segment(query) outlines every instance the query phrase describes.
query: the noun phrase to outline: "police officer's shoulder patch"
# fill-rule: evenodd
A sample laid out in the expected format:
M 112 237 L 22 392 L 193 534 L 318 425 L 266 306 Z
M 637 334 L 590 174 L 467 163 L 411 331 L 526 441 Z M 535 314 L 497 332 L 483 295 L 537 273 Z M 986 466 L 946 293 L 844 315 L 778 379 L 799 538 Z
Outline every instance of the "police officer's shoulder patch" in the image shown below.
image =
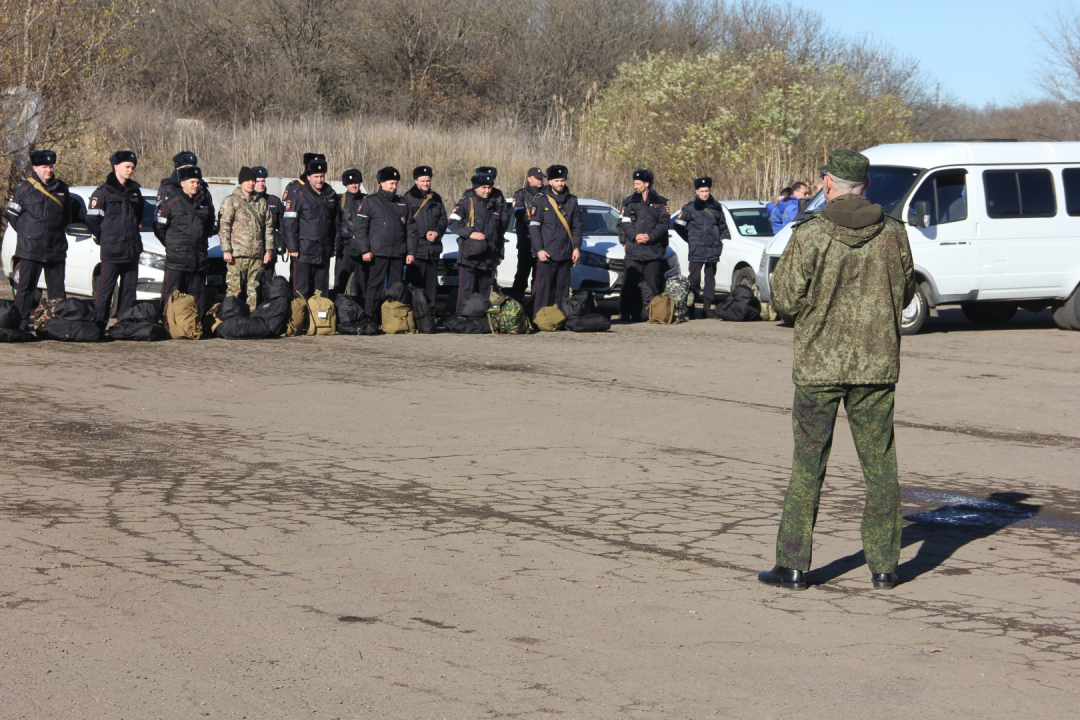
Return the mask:
M 537 213 L 537 208 L 534 204 L 530 209 L 530 216 L 535 216 Z
M 91 201 L 90 206 L 92 208 L 98 208 L 97 207 L 99 203 L 99 197 L 95 195 L 91 197 Z
M 281 197 L 282 201 L 286 201 L 289 195 L 289 191 L 290 190 L 286 189 Z
M 291 206 L 292 202 L 291 200 L 288 200 L 284 202 L 284 203 L 286 210 L 291 210 Z

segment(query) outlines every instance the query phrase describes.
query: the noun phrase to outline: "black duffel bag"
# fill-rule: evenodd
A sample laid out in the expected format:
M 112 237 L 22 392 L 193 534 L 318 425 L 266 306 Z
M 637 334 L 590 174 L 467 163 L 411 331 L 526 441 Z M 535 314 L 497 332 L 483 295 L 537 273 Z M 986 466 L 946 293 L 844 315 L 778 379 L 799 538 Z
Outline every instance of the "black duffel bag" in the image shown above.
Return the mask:
M 412 295 L 412 306 L 415 326 L 419 333 L 428 334 L 432 334 L 436 332 L 436 318 L 434 310 L 429 303 L 425 292 L 421 289 L 410 287 Z
M 0 300 L 0 329 L 11 329 L 16 330 L 20 328 L 22 319 L 20 314 L 15 306 L 13 301 L 9 300 Z
M 6 328 L 0 327 L 0 343 L 7 343 L 30 342 L 36 340 L 36 336 L 30 332 L 16 328 Z
M 486 314 L 482 317 L 470 317 L 452 316 L 446 319 L 445 324 L 446 329 L 451 332 L 463 334 L 491 334 L 491 327 Z
M 220 338 L 232 340 L 247 339 L 262 339 L 276 336 L 267 325 L 266 321 L 257 317 L 235 315 L 219 323 L 215 331 L 215 335 Z
M 76 298 L 68 298 L 56 304 L 53 315 L 36 330 L 39 338 L 68 342 L 99 342 L 102 338 L 102 330 L 95 321 L 93 303 Z
M 579 318 L 595 311 L 596 307 L 595 302 L 591 293 L 587 291 L 580 291 L 572 296 L 558 299 L 556 303 L 559 309 L 568 320 L 575 318 Z
M 163 327 L 160 309 L 156 302 L 139 302 L 124 314 L 108 331 L 108 336 L 115 340 L 134 341 L 156 341 L 169 339 L 171 334 Z
M 604 332 L 609 330 L 611 326 L 611 321 L 606 317 L 597 313 L 588 313 L 584 315 L 567 319 L 564 328 L 575 332 Z
M 709 311 L 710 316 L 717 319 L 739 322 L 753 321 L 759 319 L 761 307 L 760 301 L 754 294 L 750 286 L 740 284 L 733 288 L 729 297 Z
M 403 282 L 398 281 L 389 284 L 384 293 L 384 299 L 388 301 L 395 301 L 411 307 L 413 300 L 413 294 L 409 287 Z
M 284 298 L 291 301 L 293 294 L 293 289 L 288 279 L 282 276 L 275 274 L 263 276 L 260 291 L 261 298 L 263 303 L 267 302 L 276 298 Z
M 266 325 L 268 330 L 272 335 L 279 336 L 283 335 L 287 330 L 291 314 L 291 300 L 290 295 L 270 297 L 261 304 L 251 314 L 251 318 L 262 320 Z
M 335 306 L 337 314 L 337 333 L 344 335 L 375 335 L 380 331 L 378 326 L 366 312 L 358 298 L 340 293 L 335 301 Z
M 464 318 L 486 318 L 490 303 L 489 299 L 478 293 L 468 293 L 460 298 L 455 315 Z

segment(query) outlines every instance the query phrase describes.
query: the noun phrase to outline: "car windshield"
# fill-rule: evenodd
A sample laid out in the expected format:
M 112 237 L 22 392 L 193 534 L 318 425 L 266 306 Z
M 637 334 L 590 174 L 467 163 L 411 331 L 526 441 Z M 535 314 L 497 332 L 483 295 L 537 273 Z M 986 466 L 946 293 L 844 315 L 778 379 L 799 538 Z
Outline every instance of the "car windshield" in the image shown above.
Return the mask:
M 616 235 L 619 218 L 618 212 L 614 208 L 598 206 L 582 206 L 583 234 L 588 235 Z
M 772 236 L 773 232 L 769 215 L 766 209 L 762 208 L 729 209 L 737 230 L 742 236 Z
M 153 227 L 157 201 L 155 197 L 144 196 L 144 206 L 143 213 L 140 225 L 140 231 L 151 231 Z
M 881 205 L 886 214 L 890 214 L 907 194 L 922 171 L 916 168 L 893 166 L 871 166 L 868 172 L 871 183 L 864 194 L 870 202 Z M 803 213 L 815 212 L 822 209 L 825 204 L 823 189 L 811 199 Z

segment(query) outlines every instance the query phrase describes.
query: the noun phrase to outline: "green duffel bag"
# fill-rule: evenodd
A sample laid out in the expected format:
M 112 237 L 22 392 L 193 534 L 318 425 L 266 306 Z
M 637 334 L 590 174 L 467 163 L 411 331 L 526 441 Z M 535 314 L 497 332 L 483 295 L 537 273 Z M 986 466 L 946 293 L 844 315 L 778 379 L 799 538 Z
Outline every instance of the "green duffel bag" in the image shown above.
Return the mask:
M 541 308 L 538 312 L 533 322 L 540 331 L 552 332 L 561 330 L 567 321 L 566 317 L 556 304 Z
M 387 334 L 413 334 L 418 332 L 415 323 L 412 307 L 396 300 L 384 300 L 382 307 L 382 331 Z

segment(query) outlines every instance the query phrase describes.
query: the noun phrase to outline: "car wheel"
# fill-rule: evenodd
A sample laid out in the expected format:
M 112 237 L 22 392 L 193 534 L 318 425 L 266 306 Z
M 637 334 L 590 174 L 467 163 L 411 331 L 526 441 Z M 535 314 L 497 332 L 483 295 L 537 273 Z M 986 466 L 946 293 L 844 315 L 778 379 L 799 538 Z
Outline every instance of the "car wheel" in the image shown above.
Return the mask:
M 118 281 L 113 293 L 109 317 L 117 317 L 119 300 L 119 281 Z M 92 281 L 93 298 L 95 303 L 98 295 L 98 290 L 100 283 L 100 274 L 95 274 Z
M 1066 314 L 1066 304 L 1062 304 L 1054 307 L 1053 312 L 1053 319 L 1057 328 L 1065 330 L 1072 330 L 1073 328 Z
M 751 288 L 756 282 L 756 273 L 752 268 L 744 267 L 735 271 L 733 274 L 731 287 L 733 288 L 739 285 L 745 285 Z
M 12 275 L 10 279 L 12 292 L 14 297 L 20 278 L 20 264 L 15 261 L 15 267 Z M 39 288 L 34 288 L 33 293 L 33 307 L 36 308 L 40 303 L 44 292 Z
M 1018 309 L 1018 305 L 1014 303 L 1001 303 L 993 302 L 985 303 L 971 302 L 961 304 L 962 312 L 972 323 L 990 325 L 1003 325 L 1008 323 L 1015 315 Z
M 921 284 L 916 284 L 915 294 L 908 306 L 904 308 L 901 318 L 901 335 L 914 335 L 920 331 L 929 313 L 929 305 Z

